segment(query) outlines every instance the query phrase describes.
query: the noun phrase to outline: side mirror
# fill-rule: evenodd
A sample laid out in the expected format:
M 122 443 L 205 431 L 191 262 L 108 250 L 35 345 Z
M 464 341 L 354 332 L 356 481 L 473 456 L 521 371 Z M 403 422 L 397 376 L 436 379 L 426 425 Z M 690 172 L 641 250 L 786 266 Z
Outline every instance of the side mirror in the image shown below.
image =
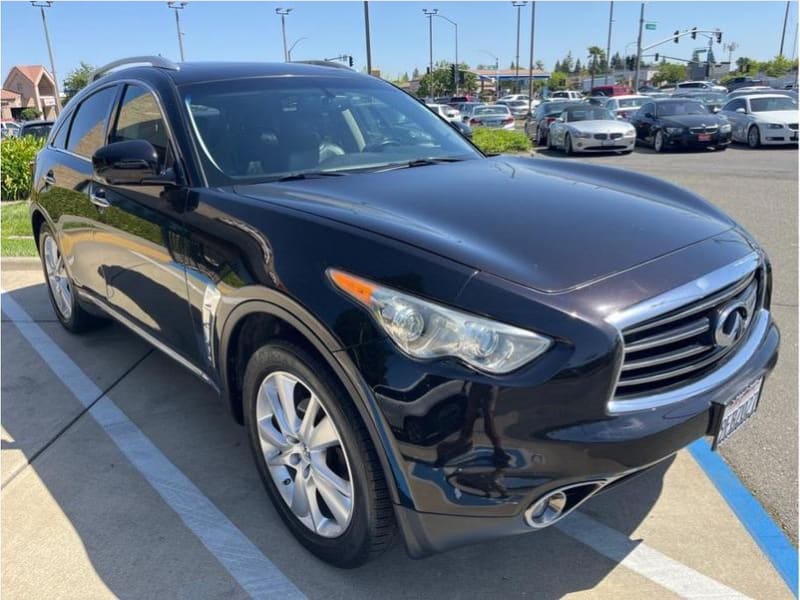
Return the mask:
M 129 140 L 109 144 L 98 149 L 92 157 L 92 163 L 95 176 L 112 185 L 154 185 L 174 183 L 176 178 L 170 174 L 162 175 L 159 168 L 159 159 L 156 149 L 148 142 L 144 140 Z
M 746 113 L 746 109 L 742 107 L 740 107 L 736 109 L 735 112 L 744 114 Z
M 652 113 L 648 112 L 647 111 L 644 115 L 645 118 L 652 119 L 654 118 L 654 115 Z

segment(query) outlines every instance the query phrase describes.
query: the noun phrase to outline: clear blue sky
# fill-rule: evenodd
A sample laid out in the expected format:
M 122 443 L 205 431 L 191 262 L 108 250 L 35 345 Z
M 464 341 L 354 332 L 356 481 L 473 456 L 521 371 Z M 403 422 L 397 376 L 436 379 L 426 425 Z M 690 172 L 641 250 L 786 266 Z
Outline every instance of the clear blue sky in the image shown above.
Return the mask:
M 287 35 L 290 44 L 299 37 L 308 37 L 298 44 L 292 56 L 295 60 L 332 57 L 342 53 L 354 55 L 356 69 L 364 68 L 366 59 L 362 2 L 253 2 L 193 1 L 181 13 L 186 60 L 283 60 L 280 20 L 273 10 L 280 5 L 294 9 L 287 19 Z M 515 55 L 516 12 L 509 1 L 487 2 L 372 2 L 370 6 L 373 66 L 391 77 L 418 68 L 423 72 L 428 60 L 428 27 L 422 8 L 435 8 L 459 24 L 459 59 L 471 65 L 494 62 L 482 49 L 499 56 L 502 68 L 507 68 Z M 86 2 L 56 1 L 48 14 L 59 80 L 83 60 L 96 66 L 129 55 L 159 54 L 176 59 L 178 55 L 174 15 L 164 2 Z M 710 29 L 719 28 L 725 32 L 723 42 L 734 41 L 739 45 L 732 58 L 743 55 L 766 61 L 778 53 L 786 2 L 683 2 L 657 1 L 646 3 L 645 20 L 657 22 L 657 30 L 644 32 L 645 45 L 691 26 Z M 585 61 L 585 48 L 591 45 L 606 46 L 609 2 L 599 0 L 586 2 L 538 1 L 536 7 L 535 60 L 542 60 L 548 69 L 569 50 Z M 4 1 L 0 7 L 2 18 L 2 76 L 15 64 L 49 64 L 40 15 L 28 2 Z M 615 2 L 612 52 L 624 53 L 626 44 L 636 39 L 640 2 Z M 454 60 L 454 27 L 442 19 L 434 19 L 434 60 Z M 520 63 L 526 66 L 530 31 L 530 2 L 522 11 Z M 692 50 L 703 43 L 686 38 L 678 45 L 670 43 L 662 48 L 667 55 L 689 58 Z M 791 4 L 784 55 L 793 56 L 797 22 L 797 2 Z M 720 46 L 714 45 L 718 61 L 726 55 Z

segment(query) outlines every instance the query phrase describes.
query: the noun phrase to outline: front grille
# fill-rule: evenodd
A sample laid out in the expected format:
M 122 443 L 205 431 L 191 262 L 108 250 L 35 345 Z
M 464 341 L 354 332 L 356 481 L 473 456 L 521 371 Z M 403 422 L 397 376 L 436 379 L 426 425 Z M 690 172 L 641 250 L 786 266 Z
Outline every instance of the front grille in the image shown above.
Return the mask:
M 599 134 L 594 134 L 594 139 L 600 140 L 604 140 L 607 139 L 607 134 L 603 133 L 597 133 Z
M 622 133 L 613 133 L 609 135 L 611 139 L 618 139 L 624 136 L 623 135 Z
M 672 311 L 631 326 L 623 330 L 624 348 L 625 354 L 615 394 L 615 400 L 633 399 L 688 384 L 716 369 L 729 353 L 733 351 L 745 337 L 759 307 L 759 299 L 761 295 L 761 270 L 756 270 L 736 282 L 701 299 Z M 735 302 L 741 302 L 747 315 L 743 321 L 742 332 L 732 344 L 725 347 L 714 338 L 719 313 Z
M 712 125 L 714 126 L 696 127 L 690 128 L 690 132 L 694 134 L 707 133 L 713 133 L 717 131 L 719 127 L 716 125 Z

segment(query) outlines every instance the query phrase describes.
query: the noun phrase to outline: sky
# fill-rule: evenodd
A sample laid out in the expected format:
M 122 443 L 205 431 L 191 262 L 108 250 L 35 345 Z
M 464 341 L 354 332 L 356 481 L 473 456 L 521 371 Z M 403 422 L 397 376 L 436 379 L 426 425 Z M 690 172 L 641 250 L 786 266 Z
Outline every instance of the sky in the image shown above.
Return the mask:
M 276 6 L 293 9 L 285 21 L 289 46 L 302 37 L 291 56 L 295 60 L 330 58 L 342 54 L 353 55 L 356 70 L 366 67 L 363 2 L 237 2 L 192 0 L 181 13 L 186 60 L 282 61 L 283 57 L 280 17 L 275 14 Z M 423 72 L 428 63 L 428 22 L 421 9 L 434 8 L 458 24 L 459 61 L 471 65 L 494 63 L 493 55 L 499 57 L 501 68 L 508 68 L 516 55 L 516 10 L 508 0 L 492 2 L 426 1 L 414 2 L 369 2 L 373 66 L 385 77 L 394 77 L 417 68 Z M 57 0 L 47 13 L 59 81 L 82 61 L 98 66 L 121 57 L 159 54 L 177 60 L 179 56 L 174 13 L 165 2 L 89 2 Z M 667 37 L 676 29 L 722 29 L 724 43 L 733 41 L 739 46 L 732 54 L 766 61 L 778 54 L 786 2 L 736 1 L 692 2 L 653 1 L 645 4 L 645 21 L 655 23 L 656 29 L 643 32 L 643 46 Z M 543 61 L 548 70 L 569 51 L 585 63 L 587 46 L 606 47 L 610 2 L 602 0 L 577 2 L 536 1 L 534 59 Z M 27 2 L 3 0 L 0 6 L 0 65 L 4 79 L 14 64 L 41 64 L 50 67 L 40 13 Z M 634 52 L 641 2 L 614 2 L 612 52 Z M 434 18 L 434 61 L 455 59 L 455 28 L 443 19 Z M 526 66 L 530 40 L 531 3 L 521 9 L 520 63 Z M 685 37 L 678 45 L 670 42 L 659 49 L 666 55 L 690 59 L 692 50 L 707 43 Z M 790 4 L 784 54 L 790 57 L 796 54 L 797 0 Z M 721 45 L 713 46 L 718 61 L 728 57 Z

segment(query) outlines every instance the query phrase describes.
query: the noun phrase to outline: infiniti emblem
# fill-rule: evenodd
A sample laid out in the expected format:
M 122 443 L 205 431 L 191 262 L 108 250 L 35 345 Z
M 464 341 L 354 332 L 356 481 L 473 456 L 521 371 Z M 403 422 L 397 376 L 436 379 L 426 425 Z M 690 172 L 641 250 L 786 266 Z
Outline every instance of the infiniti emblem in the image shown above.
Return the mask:
M 734 344 L 741 336 L 749 320 L 748 307 L 742 300 L 736 300 L 719 309 L 715 321 L 715 326 L 713 334 L 713 341 L 718 348 L 727 348 Z

